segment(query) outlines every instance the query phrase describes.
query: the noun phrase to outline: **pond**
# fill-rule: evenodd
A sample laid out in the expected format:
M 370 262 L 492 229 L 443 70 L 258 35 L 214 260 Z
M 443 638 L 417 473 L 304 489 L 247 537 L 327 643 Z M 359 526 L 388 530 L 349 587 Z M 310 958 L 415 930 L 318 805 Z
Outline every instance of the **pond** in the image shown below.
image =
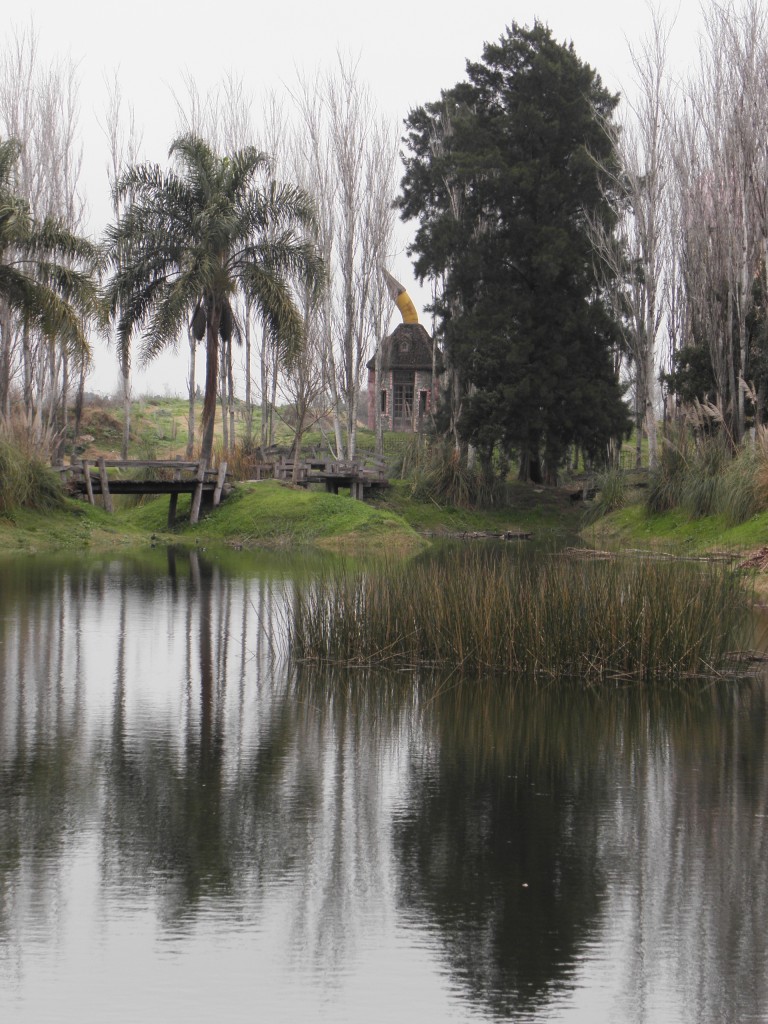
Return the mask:
M 768 1019 L 768 691 L 763 681 L 718 680 L 685 689 L 518 687 L 482 679 L 424 689 L 412 675 L 289 669 L 284 640 L 294 579 L 318 567 L 279 556 L 228 556 L 157 549 L 134 555 L 16 560 L 0 564 L 0 1019 L 14 1024 L 201 1021 L 340 1022 L 510 1021 L 521 1022 L 739 1022 Z

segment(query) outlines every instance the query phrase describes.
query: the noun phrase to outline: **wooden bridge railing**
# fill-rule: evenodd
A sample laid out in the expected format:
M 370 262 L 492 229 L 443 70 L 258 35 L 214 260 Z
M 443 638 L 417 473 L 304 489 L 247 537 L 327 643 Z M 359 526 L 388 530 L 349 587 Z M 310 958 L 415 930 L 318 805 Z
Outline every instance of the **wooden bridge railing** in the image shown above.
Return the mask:
M 105 510 L 111 513 L 113 509 L 112 496 L 116 494 L 166 494 L 170 496 L 168 519 L 169 528 L 175 524 L 178 495 L 182 493 L 192 493 L 190 523 L 198 522 L 203 498 L 210 496 L 213 507 L 219 504 L 226 485 L 227 462 L 222 462 L 217 469 L 208 469 L 204 461 L 196 462 L 177 460 L 109 460 L 100 458 L 93 463 L 86 458 L 59 469 L 67 475 L 72 489 L 85 495 L 91 504 L 95 504 L 95 494 L 101 494 Z M 109 476 L 108 469 L 125 471 L 147 470 L 144 478 Z M 166 475 L 158 475 L 158 470 L 165 474 L 171 471 L 171 479 Z
M 312 483 L 323 483 L 328 491 L 338 493 L 339 487 L 349 487 L 351 496 L 360 500 L 364 499 L 366 491 L 373 487 L 388 485 L 384 459 L 343 461 L 320 458 L 306 458 L 296 461 L 283 455 L 275 464 L 274 475 L 276 479 L 293 482 L 305 487 Z

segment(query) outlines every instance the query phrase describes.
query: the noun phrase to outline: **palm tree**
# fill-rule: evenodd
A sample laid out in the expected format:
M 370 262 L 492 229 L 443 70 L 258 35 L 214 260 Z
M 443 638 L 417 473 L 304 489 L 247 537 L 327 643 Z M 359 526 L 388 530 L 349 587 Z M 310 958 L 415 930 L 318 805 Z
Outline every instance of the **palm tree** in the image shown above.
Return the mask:
M 89 360 L 90 352 L 84 325 L 93 307 L 95 288 L 92 273 L 95 251 L 90 242 L 72 233 L 60 220 L 50 217 L 40 222 L 34 220 L 27 202 L 15 187 L 14 174 L 21 146 L 15 139 L 0 140 L 0 416 L 9 413 L 12 333 L 20 325 L 27 331 L 37 330 L 49 341 L 59 343 L 80 360 Z
M 169 345 L 175 345 L 182 329 L 190 325 L 197 340 L 206 339 L 206 378 L 202 420 L 201 460 L 211 463 L 218 374 L 219 339 L 229 340 L 237 326 L 233 309 L 236 292 L 241 292 L 288 354 L 302 343 L 302 321 L 290 291 L 293 280 L 313 284 L 320 278 L 321 262 L 309 235 L 314 223 L 311 200 L 301 189 L 272 181 L 262 189 L 256 178 L 269 166 L 266 155 L 249 146 L 229 156 L 218 156 L 202 138 L 186 133 L 173 142 L 169 155 L 176 158 L 179 172 L 145 164 L 130 168 L 115 185 L 115 199 L 124 203 L 124 212 L 107 231 L 103 266 L 113 271 L 106 288 L 108 315 L 117 321 L 117 341 L 123 359 L 137 330 L 143 335 L 142 357 L 146 364 Z

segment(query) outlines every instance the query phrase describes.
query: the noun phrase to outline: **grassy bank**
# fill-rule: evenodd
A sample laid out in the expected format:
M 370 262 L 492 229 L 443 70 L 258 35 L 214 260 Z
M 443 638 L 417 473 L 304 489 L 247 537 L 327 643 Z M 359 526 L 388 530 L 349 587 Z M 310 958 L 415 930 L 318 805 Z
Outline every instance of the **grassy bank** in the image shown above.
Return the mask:
M 264 546 L 269 547 L 313 544 L 333 548 L 380 548 L 407 553 L 420 549 L 424 543 L 403 519 L 391 512 L 341 495 L 334 495 L 292 487 L 273 481 L 237 485 L 232 495 L 194 526 L 182 524 L 174 536 L 183 539 L 250 547 Z M 168 501 L 162 498 L 120 513 L 123 520 L 133 528 L 158 535 L 166 531 Z M 189 512 L 189 498 L 179 501 L 179 516 L 182 520 Z
M 81 501 L 66 499 L 59 508 L 45 513 L 16 509 L 0 515 L 0 552 L 15 553 L 84 548 L 95 549 L 162 542 L 271 548 L 310 545 L 357 553 L 380 552 L 411 554 L 426 545 L 409 524 L 395 513 L 341 496 L 306 491 L 269 481 L 258 484 L 239 484 L 230 497 L 193 527 L 183 520 L 189 513 L 189 497 L 180 498 L 178 512 L 179 525 L 172 533 L 167 530 L 168 499 L 163 497 L 130 507 L 119 508 L 112 516 Z
M 637 503 L 621 509 L 586 527 L 582 532 L 583 539 L 597 547 L 633 547 L 674 552 L 699 553 L 721 551 L 737 553 L 752 550 L 768 543 L 768 512 L 757 513 L 746 522 L 731 526 L 723 514 L 692 519 L 682 508 L 655 515 L 649 514 L 644 505 Z

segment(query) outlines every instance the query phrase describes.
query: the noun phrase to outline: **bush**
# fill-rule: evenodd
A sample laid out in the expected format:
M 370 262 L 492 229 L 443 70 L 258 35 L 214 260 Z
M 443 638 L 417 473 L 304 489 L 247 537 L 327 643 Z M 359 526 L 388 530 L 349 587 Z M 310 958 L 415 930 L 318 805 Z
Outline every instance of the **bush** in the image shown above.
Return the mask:
M 450 444 L 438 443 L 422 450 L 421 456 L 415 464 L 412 475 L 414 497 L 467 509 L 495 507 L 506 501 L 506 485 L 504 481 L 479 465 L 469 468 L 465 457 Z
M 59 477 L 38 455 L 6 437 L 0 437 L 0 512 L 6 513 L 18 508 L 23 508 L 41 511 L 49 511 L 63 506 L 64 494 Z
M 675 508 L 683 509 L 691 519 L 712 515 L 722 515 L 730 527 L 748 520 L 757 513 L 768 509 L 768 433 L 764 430 L 758 432 L 755 441 L 747 440 L 735 453 L 723 435 L 694 439 L 690 432 L 680 430 L 665 438 L 660 454 L 659 465 L 651 478 L 647 502 L 648 512 L 659 513 Z
M 594 522 L 599 518 L 624 507 L 626 500 L 626 480 L 625 473 L 619 469 L 613 469 L 607 471 L 599 476 L 596 483 L 597 495 L 592 507 L 585 512 L 585 519 L 588 524 Z

